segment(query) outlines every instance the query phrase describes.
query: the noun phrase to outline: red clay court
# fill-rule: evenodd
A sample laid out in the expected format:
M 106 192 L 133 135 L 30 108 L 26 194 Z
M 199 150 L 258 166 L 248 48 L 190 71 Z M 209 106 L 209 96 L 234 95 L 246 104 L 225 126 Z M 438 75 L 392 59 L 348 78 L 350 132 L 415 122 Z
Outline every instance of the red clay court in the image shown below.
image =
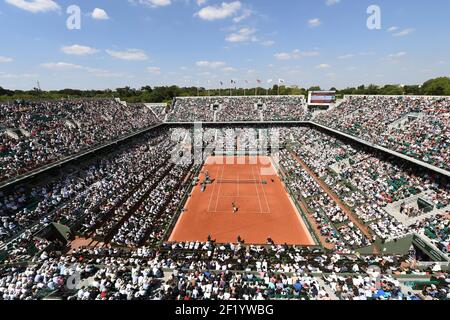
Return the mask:
M 265 244 L 269 235 L 277 244 L 304 245 L 314 245 L 314 242 L 292 201 L 286 191 L 271 162 L 269 157 L 218 157 L 209 157 L 199 175 L 200 182 L 204 180 L 203 172 L 208 171 L 213 183 L 206 186 L 205 192 L 201 192 L 201 183 L 195 187 L 168 241 L 180 242 L 189 241 L 206 241 L 209 235 L 220 243 L 236 242 L 238 235 L 249 244 Z M 238 212 L 233 214 L 233 201 L 238 208 Z

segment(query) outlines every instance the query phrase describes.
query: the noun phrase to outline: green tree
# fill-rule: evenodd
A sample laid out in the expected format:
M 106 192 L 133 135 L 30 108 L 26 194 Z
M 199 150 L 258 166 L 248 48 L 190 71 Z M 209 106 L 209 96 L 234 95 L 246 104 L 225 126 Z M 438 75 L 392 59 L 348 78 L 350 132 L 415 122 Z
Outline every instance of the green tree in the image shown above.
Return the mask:
M 422 93 L 421 87 L 418 85 L 406 85 L 404 88 L 404 90 L 405 94 L 410 95 L 421 95 Z
M 450 95 L 450 78 L 446 77 L 439 77 L 441 78 L 432 79 L 424 83 L 422 87 L 422 92 L 426 95 L 434 95 L 438 96 L 443 95 Z
M 380 93 L 378 94 L 387 95 L 401 95 L 404 93 L 403 88 L 398 85 L 386 85 L 380 89 Z

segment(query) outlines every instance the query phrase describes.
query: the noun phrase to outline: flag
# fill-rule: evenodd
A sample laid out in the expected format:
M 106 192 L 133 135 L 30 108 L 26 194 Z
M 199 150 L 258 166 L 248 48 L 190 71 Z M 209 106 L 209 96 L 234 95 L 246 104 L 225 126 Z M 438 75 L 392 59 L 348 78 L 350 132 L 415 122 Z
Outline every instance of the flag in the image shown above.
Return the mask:
M 270 79 L 266 82 L 269 84 L 271 84 L 273 81 L 273 79 Z
M 245 83 L 248 84 L 250 82 L 247 80 L 245 80 Z
M 231 79 L 231 84 L 236 84 L 236 81 L 232 80 Z
M 262 81 L 258 79 L 256 80 L 259 85 L 260 83 L 261 85 Z
M 279 79 L 279 84 L 284 84 L 285 82 L 285 80 L 281 79 Z
M 221 81 L 220 80 L 220 85 L 223 86 L 223 82 Z

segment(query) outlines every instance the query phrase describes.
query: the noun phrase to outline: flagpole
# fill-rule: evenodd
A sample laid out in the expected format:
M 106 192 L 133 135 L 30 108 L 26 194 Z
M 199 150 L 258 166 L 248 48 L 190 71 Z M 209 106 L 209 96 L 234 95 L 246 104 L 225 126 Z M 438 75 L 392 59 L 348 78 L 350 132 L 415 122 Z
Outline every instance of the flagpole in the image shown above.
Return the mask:
M 267 91 L 267 97 L 269 95 L 270 85 L 273 81 L 274 80 L 270 79 L 266 82 L 269 84 Z

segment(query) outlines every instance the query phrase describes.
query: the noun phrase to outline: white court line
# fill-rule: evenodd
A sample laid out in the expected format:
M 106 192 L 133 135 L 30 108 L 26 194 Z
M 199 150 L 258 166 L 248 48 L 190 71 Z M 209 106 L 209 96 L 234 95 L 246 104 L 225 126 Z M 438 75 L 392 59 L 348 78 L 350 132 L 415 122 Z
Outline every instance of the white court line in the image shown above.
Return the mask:
M 259 184 L 261 188 L 263 196 L 265 200 L 267 208 L 268 211 L 261 212 L 264 213 L 271 214 L 271 211 L 269 203 L 267 198 L 266 195 L 263 184 L 262 184 L 263 179 L 261 175 L 259 174 L 258 173 L 259 180 L 261 183 Z M 260 169 L 254 169 L 257 171 Z
M 260 212 L 263 213 L 262 207 L 259 195 L 258 187 L 255 184 L 255 188 L 257 193 L 259 206 L 260 206 Z M 256 180 L 256 178 L 254 174 L 253 166 L 251 166 L 253 178 Z
M 244 213 L 245 215 L 249 214 L 254 215 L 261 215 L 262 213 L 264 214 L 268 212 L 252 211 L 245 211 Z M 231 212 L 229 211 L 212 211 L 208 213 L 217 214 L 228 214 Z
M 270 214 L 271 212 L 271 211 L 268 200 L 267 199 L 264 188 L 261 182 L 261 185 L 262 193 L 266 203 L 267 209 L 269 212 Z M 259 180 L 261 180 L 262 183 L 262 178 L 261 174 L 258 174 Z
M 217 209 L 219 201 L 221 190 L 222 183 L 221 185 L 220 183 L 219 188 L 216 201 L 215 211 L 217 211 Z M 223 175 L 225 166 L 222 166 L 222 172 L 220 180 L 223 180 Z
M 216 189 L 216 183 L 214 183 L 212 194 L 210 196 L 208 207 L 208 212 L 210 212 L 211 205 L 212 199 L 214 195 L 214 193 Z M 219 172 L 219 168 L 218 168 L 216 173 L 216 177 L 217 177 Z M 200 187 L 201 189 L 201 186 Z
M 257 196 L 239 196 L 239 198 L 257 198 Z M 226 196 L 221 196 L 221 198 L 236 198 L 236 196 L 228 196 L 224 195 Z

